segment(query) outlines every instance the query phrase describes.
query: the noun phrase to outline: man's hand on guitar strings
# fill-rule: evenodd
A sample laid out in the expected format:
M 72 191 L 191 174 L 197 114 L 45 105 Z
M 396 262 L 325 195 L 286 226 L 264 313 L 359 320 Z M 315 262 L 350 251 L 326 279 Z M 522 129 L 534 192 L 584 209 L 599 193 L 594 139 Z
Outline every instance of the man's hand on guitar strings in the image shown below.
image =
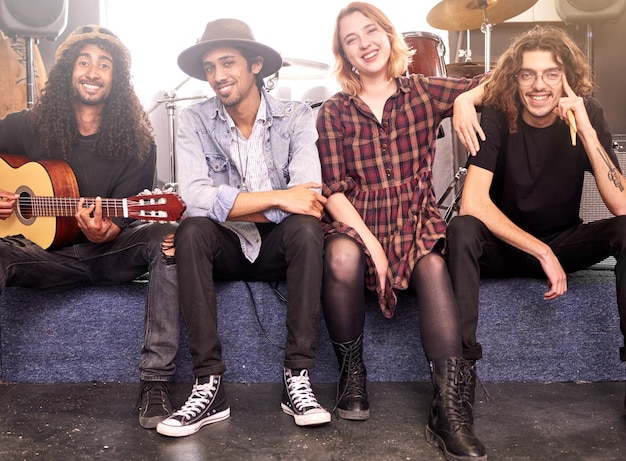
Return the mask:
M 94 243 L 104 243 L 112 240 L 120 233 L 120 228 L 112 223 L 111 218 L 102 215 L 102 197 L 96 197 L 95 202 L 85 207 L 85 199 L 81 198 L 77 204 L 78 208 L 75 217 L 79 228 L 88 239 Z

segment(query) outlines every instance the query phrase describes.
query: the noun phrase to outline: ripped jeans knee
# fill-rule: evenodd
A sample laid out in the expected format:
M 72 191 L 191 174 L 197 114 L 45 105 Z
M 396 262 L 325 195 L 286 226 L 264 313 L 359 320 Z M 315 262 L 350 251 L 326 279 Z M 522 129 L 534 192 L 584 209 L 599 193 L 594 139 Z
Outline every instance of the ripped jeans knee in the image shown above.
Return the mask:
M 174 238 L 174 234 L 167 234 L 163 239 L 161 243 L 161 250 L 164 258 L 167 265 L 171 265 L 175 264 L 175 253 Z

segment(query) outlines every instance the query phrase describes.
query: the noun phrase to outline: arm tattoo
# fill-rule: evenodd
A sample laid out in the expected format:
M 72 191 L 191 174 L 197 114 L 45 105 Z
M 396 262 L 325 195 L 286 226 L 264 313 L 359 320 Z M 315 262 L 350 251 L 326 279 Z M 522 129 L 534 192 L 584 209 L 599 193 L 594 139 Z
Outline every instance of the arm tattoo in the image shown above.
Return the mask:
M 615 186 L 620 192 L 624 192 L 624 187 L 620 180 L 620 175 L 617 169 L 603 148 L 600 146 L 596 149 L 601 158 L 603 159 L 609 170 L 608 173 L 608 178 Z

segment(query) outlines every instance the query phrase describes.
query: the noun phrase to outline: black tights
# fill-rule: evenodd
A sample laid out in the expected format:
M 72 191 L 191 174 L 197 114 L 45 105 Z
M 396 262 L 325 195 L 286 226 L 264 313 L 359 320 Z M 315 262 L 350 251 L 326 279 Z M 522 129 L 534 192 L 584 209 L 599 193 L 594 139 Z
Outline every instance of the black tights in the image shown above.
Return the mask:
M 326 323 L 331 339 L 336 342 L 342 343 L 354 340 L 363 332 L 365 320 L 365 288 L 364 283 L 366 263 L 364 254 L 359 244 L 347 235 L 334 235 L 325 240 L 325 260 L 322 297 L 323 309 Z M 438 251 L 434 251 L 416 263 L 410 281 L 410 287 L 416 292 L 419 311 L 420 333 L 424 352 L 428 360 L 434 360 L 440 357 L 461 357 L 461 333 L 459 315 L 445 260 Z

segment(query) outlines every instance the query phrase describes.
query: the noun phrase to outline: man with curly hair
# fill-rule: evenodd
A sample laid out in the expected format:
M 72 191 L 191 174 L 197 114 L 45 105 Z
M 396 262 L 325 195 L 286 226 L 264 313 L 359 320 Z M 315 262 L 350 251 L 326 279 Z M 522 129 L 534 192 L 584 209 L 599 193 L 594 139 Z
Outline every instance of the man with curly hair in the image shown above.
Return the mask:
M 548 287 L 543 296 L 545 300 L 557 299 L 567 291 L 567 274 L 586 268 L 612 255 L 618 260 L 615 269 L 618 306 L 622 333 L 626 334 L 626 183 L 612 148 L 612 138 L 602 107 L 592 96 L 591 70 L 582 51 L 563 29 L 550 26 L 536 26 L 522 34 L 500 58 L 490 80 L 486 83 L 481 121 L 484 137 L 475 156 L 470 158 L 459 215 L 451 221 L 447 230 L 450 272 L 462 318 L 464 358 L 474 361 L 482 358 L 482 349 L 476 338 L 480 276 L 547 278 Z M 603 201 L 615 217 L 584 224 L 579 214 L 585 170 L 592 173 Z M 626 347 L 620 347 L 621 360 L 626 362 Z
M 135 93 L 130 80 L 130 55 L 125 45 L 110 31 L 95 24 L 75 29 L 56 51 L 56 61 L 42 95 L 32 109 L 10 114 L 0 121 L 0 151 L 25 156 L 31 161 L 64 160 L 73 170 L 81 197 L 97 197 L 90 206 L 80 199 L 75 215 L 80 234 L 77 240 L 64 246 L 45 249 L 20 235 L 3 236 L 0 247 L 0 292 L 6 286 L 44 289 L 82 285 L 110 284 L 130 281 L 150 271 L 150 279 L 145 313 L 144 338 L 140 361 L 141 399 L 139 422 L 144 428 L 153 428 L 173 411 L 169 396 L 167 382 L 174 372 L 174 359 L 178 349 L 179 333 L 179 312 L 176 268 L 167 248 L 168 237 L 176 231 L 176 224 L 147 224 L 125 218 L 109 217 L 103 211 L 101 197 L 124 198 L 153 187 L 156 168 L 156 149 L 150 123 Z M 4 179 L 0 179 L 0 219 L 5 220 L 13 215 L 19 195 L 2 189 Z

